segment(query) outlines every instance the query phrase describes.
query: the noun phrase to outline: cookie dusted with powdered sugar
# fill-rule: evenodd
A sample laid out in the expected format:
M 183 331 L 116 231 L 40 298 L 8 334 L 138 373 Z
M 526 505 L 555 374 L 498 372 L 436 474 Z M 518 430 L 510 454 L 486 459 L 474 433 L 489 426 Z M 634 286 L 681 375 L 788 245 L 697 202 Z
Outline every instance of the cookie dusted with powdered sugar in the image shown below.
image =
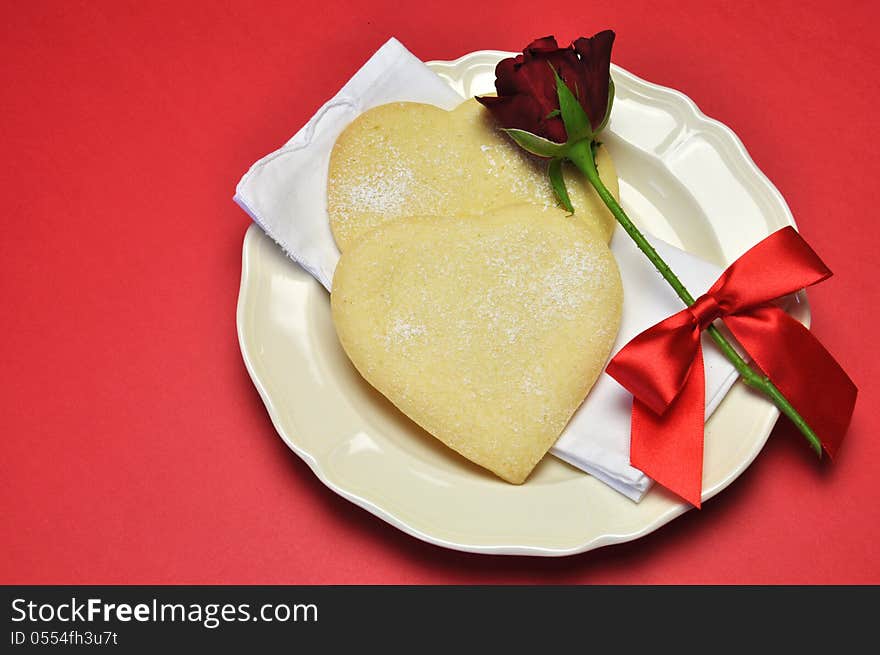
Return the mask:
M 332 315 L 341 344 L 362 376 L 416 423 L 451 448 L 511 483 L 522 483 L 558 437 L 591 388 L 603 368 L 618 331 L 622 304 L 622 287 L 616 263 L 604 240 L 580 219 L 526 204 L 476 216 L 460 215 L 407 218 L 386 222 L 343 251 L 333 280 Z
M 512 204 L 529 203 L 547 214 L 567 214 L 557 204 L 546 175 L 547 161 L 530 155 L 518 147 L 495 125 L 486 109 L 471 98 L 450 113 L 430 105 L 415 103 L 396 103 L 378 106 L 360 115 L 339 136 L 332 152 L 329 168 L 327 205 L 333 234 L 340 251 L 345 251 L 364 233 L 387 221 L 407 216 L 438 216 L 478 215 Z M 593 189 L 573 166 L 566 165 L 565 173 L 568 189 L 577 217 L 607 243 L 613 231 L 614 219 Z M 601 177 L 613 194 L 618 197 L 618 181 L 612 160 L 604 147 L 599 149 L 597 161 Z

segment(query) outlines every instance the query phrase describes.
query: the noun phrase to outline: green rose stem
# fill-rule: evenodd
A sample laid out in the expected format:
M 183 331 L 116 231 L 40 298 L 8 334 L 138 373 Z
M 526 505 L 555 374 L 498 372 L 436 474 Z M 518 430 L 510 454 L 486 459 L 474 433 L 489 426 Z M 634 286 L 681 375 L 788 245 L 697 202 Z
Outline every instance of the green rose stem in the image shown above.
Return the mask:
M 618 222 L 687 306 L 694 305 L 695 300 L 675 274 L 630 219 L 602 181 L 595 163 L 594 140 L 584 139 L 570 145 L 566 155 L 586 177 Z M 806 438 L 818 456 L 822 456 L 821 442 L 807 423 L 772 382 L 768 378 L 753 370 L 716 326 L 710 325 L 705 329 L 748 386 L 760 391 L 770 398 L 774 403 L 798 428 Z
M 561 159 L 571 160 L 586 177 L 618 222 L 688 307 L 696 301 L 678 278 L 629 218 L 602 181 L 595 163 L 596 135 L 607 123 L 612 107 L 614 95 L 613 81 L 609 79 L 609 95 L 605 116 L 595 132 L 585 110 L 576 96 L 548 62 L 549 69 L 555 79 L 560 113 L 568 139 L 565 143 L 556 143 L 540 135 L 519 128 L 502 128 L 521 147 L 534 154 L 550 159 L 548 170 L 551 185 L 562 206 L 573 212 L 562 174 Z M 709 325 L 706 330 L 747 385 L 764 393 L 800 430 L 818 456 L 822 456 L 821 442 L 811 428 L 779 390 L 767 377 L 752 369 L 715 325 Z

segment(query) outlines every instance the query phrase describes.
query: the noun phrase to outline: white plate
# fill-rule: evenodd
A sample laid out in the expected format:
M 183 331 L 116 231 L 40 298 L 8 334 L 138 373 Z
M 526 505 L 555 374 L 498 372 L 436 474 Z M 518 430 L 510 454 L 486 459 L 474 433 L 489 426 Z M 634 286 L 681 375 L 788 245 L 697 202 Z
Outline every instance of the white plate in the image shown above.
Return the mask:
M 480 553 L 560 556 L 641 537 L 683 513 L 689 507 L 657 486 L 637 505 L 591 477 L 548 455 L 523 486 L 511 486 L 456 455 L 407 419 L 357 374 L 339 345 L 332 325 L 327 292 L 256 227 L 251 225 L 244 240 L 242 277 L 237 316 L 239 339 L 246 366 L 282 439 L 307 463 L 326 486 L 411 535 L 440 546 Z M 609 128 L 603 135 L 619 172 L 623 206 L 640 226 L 663 239 L 718 264 L 728 264 L 758 240 L 795 221 L 782 197 L 755 165 L 731 129 L 704 116 L 690 99 L 677 91 L 651 84 L 615 66 L 616 99 Z M 725 488 L 749 465 L 765 443 L 778 415 L 773 406 L 737 383 L 707 425 L 703 489 L 704 501 Z M 429 66 L 465 96 L 493 91 L 495 63 L 512 53 L 480 50 L 450 62 L 429 62 Z M 810 316 L 804 302 L 795 315 L 804 323 Z

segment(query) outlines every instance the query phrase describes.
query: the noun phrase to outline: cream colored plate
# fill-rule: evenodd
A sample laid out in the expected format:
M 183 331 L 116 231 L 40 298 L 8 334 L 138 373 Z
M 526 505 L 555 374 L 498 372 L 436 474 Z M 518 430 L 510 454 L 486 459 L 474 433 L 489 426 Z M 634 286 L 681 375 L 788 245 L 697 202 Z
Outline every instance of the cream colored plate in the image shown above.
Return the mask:
M 437 545 L 472 552 L 555 556 L 566 555 L 641 537 L 683 513 L 688 507 L 657 486 L 637 505 L 593 478 L 548 455 L 524 486 L 509 485 L 453 453 L 407 419 L 359 377 L 336 340 L 326 291 L 255 226 L 250 226 L 244 241 L 242 277 L 237 316 L 239 338 L 244 361 L 279 434 L 329 488 L 408 533 Z M 769 233 L 795 222 L 782 196 L 757 168 L 732 130 L 704 116 L 689 98 L 676 91 L 648 83 L 618 67 L 613 67 L 616 97 L 610 128 L 603 136 L 618 167 L 623 205 L 643 229 L 718 264 L 728 263 Z M 723 490 L 748 466 L 761 449 L 778 415 L 776 409 L 738 382 L 707 425 L 703 500 Z M 481 50 L 451 62 L 430 62 L 430 67 L 466 97 L 493 90 L 495 63 L 511 53 Z M 809 313 L 805 302 L 799 305 L 798 318 L 807 323 Z

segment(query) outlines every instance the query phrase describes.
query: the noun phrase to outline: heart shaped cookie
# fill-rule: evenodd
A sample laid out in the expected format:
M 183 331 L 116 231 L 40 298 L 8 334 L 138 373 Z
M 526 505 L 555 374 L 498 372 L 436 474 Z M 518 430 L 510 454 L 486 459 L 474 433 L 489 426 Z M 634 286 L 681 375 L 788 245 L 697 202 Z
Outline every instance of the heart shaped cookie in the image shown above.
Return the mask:
M 331 155 L 328 182 L 328 211 L 333 234 L 340 251 L 346 251 L 360 235 L 386 221 L 407 216 L 443 216 L 477 215 L 512 204 L 530 203 L 548 213 L 567 213 L 558 207 L 546 175 L 547 162 L 531 155 L 518 147 L 496 126 L 487 110 L 474 99 L 469 99 L 450 112 L 429 105 L 416 103 L 393 103 L 376 107 L 362 114 L 346 128 L 338 138 Z M 570 196 L 577 216 L 607 243 L 613 231 L 614 219 L 593 189 L 576 169 L 566 164 L 565 175 Z M 596 156 L 601 177 L 613 194 L 618 195 L 617 175 L 610 157 L 603 147 Z
M 332 314 L 341 345 L 363 377 L 415 422 L 453 449 L 511 483 L 522 483 L 557 438 L 600 374 L 616 337 L 622 305 L 622 287 L 616 263 L 605 242 L 580 217 L 546 213 L 534 206 L 520 205 L 478 216 L 414 217 L 388 222 L 368 233 L 343 253 L 335 272 L 331 296 Z

